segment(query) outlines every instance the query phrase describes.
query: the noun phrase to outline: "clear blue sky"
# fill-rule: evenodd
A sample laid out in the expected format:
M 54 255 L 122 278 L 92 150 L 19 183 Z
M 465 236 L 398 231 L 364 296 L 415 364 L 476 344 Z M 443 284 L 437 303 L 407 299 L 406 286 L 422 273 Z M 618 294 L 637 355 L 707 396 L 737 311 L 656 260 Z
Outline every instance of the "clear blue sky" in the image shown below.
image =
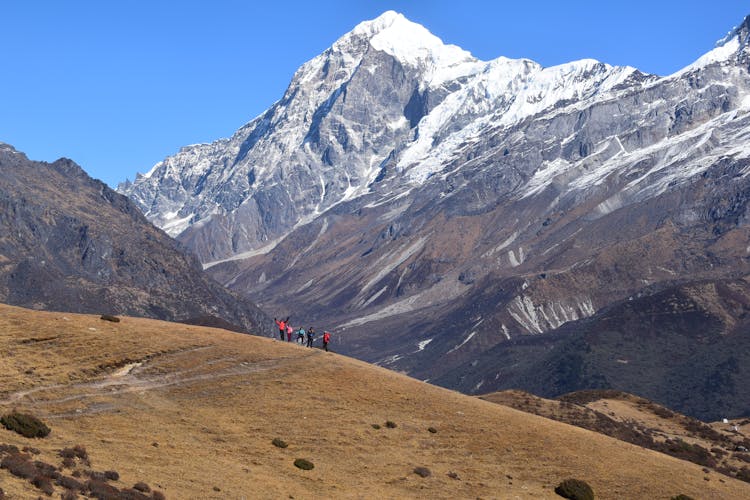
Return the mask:
M 386 10 L 396 10 L 424 26 L 447 43 L 457 44 L 485 61 L 499 56 L 529 58 L 547 66 L 590 57 L 615 65 L 632 65 L 646 72 L 665 75 L 684 67 L 712 48 L 714 43 L 750 13 L 750 2 L 714 0 L 544 1 L 417 0 L 413 1 L 345 0 L 268 1 L 64 0 L 4 0 L 0 6 L 0 139 L 26 153 L 31 159 L 51 161 L 63 156 L 75 160 L 91 175 L 113 185 L 149 168 L 184 145 L 227 137 L 279 99 L 295 70 L 361 21 L 374 18 Z

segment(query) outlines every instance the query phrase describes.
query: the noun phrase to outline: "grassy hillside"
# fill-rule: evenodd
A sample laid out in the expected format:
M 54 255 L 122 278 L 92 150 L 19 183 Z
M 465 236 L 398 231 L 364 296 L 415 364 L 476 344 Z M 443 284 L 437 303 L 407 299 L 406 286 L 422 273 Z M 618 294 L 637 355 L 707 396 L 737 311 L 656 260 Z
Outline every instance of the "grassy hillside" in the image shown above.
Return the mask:
M 332 353 L 209 328 L 128 318 L 114 324 L 95 316 L 37 312 L 0 305 L 0 413 L 5 414 L 14 409 L 40 417 L 53 430 L 46 438 L 30 439 L 0 428 L 0 444 L 26 447 L 35 460 L 60 467 L 62 448 L 85 447 L 91 465 L 86 467 L 79 458 L 62 471 L 66 477 L 77 471 L 118 472 L 108 483 L 121 490 L 142 482 L 172 498 L 555 498 L 554 486 L 570 476 L 588 481 L 599 498 L 668 498 L 681 493 L 697 498 L 750 498 L 750 484 L 706 472 L 699 466 L 581 429 L 436 387 Z M 0 485 L 9 498 L 36 498 L 41 492 L 29 482 L 0 468 Z M 293 464 L 300 457 L 315 464 L 312 470 L 301 470 Z M 285 449 L 271 444 L 276 437 L 289 444 Z M 418 468 L 428 469 L 426 478 L 414 471 Z M 55 485 L 55 498 L 64 490 Z

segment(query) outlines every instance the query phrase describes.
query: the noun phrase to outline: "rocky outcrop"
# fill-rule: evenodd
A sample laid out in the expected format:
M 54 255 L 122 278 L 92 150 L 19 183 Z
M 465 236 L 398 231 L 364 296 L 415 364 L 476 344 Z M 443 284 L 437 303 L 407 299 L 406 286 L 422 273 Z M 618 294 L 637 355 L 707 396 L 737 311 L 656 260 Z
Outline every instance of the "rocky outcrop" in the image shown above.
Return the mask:
M 81 168 L 70 160 L 62 159 L 50 164 L 30 161 L 25 156 L 8 145 L 0 144 L 0 302 L 38 309 L 142 316 L 175 321 L 212 321 L 246 332 L 263 333 L 269 330 L 269 319 L 248 300 L 231 293 L 204 274 L 198 261 L 165 234 L 147 221 L 131 201 L 85 174 Z

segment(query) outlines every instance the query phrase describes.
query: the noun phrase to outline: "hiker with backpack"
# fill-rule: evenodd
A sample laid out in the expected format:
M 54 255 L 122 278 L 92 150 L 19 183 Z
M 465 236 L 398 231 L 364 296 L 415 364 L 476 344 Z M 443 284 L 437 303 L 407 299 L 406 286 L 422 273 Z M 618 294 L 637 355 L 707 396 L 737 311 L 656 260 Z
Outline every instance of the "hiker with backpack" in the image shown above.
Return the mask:
M 307 333 L 307 341 L 306 346 L 309 347 L 313 347 L 312 345 L 314 340 L 315 334 L 314 329 L 313 327 L 309 327 Z
M 280 339 L 282 341 L 284 341 L 284 336 L 286 332 L 286 328 L 289 320 L 289 316 L 284 320 L 277 320 L 275 317 L 274 320 L 277 325 L 279 329 Z
M 328 345 L 330 341 L 331 334 L 327 331 L 324 331 L 323 338 L 323 347 L 326 352 L 328 352 Z
M 297 343 L 300 345 L 304 345 L 305 341 L 306 332 L 304 328 L 302 327 L 301 326 L 297 332 Z

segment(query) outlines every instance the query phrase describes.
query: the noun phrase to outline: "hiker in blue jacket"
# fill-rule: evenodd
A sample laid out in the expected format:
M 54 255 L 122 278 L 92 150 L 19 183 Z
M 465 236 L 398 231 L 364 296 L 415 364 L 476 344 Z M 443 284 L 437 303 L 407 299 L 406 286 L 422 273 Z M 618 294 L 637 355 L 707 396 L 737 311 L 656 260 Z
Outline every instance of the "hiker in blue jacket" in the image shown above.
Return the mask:
M 309 347 L 313 347 L 312 345 L 314 340 L 315 334 L 314 329 L 313 327 L 309 327 L 307 333 L 307 342 L 306 346 Z

